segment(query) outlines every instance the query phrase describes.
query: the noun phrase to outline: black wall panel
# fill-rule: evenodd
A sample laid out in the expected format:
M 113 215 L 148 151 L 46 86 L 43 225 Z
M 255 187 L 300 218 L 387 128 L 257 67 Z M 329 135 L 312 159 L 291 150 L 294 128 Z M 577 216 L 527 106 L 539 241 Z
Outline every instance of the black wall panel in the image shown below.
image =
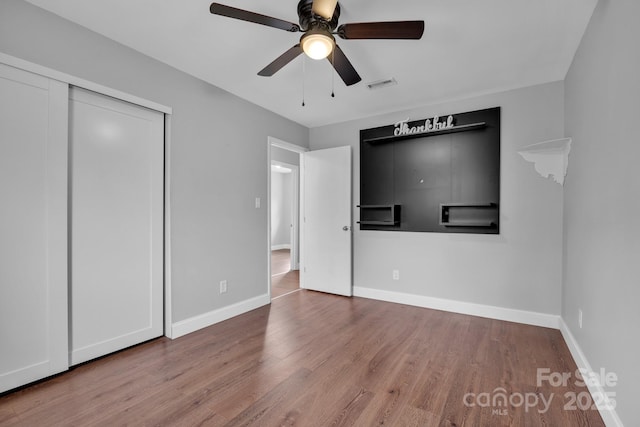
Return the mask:
M 360 169 L 361 173 L 360 226 L 362 230 L 376 230 L 497 234 L 499 229 L 500 181 L 500 107 L 453 115 L 453 127 L 444 129 L 412 133 L 398 131 L 395 125 L 380 127 L 361 131 Z M 425 120 L 407 123 L 409 128 L 424 125 Z M 448 115 L 438 120 L 445 123 Z M 390 221 L 392 212 L 396 214 L 394 220 Z M 389 217 L 384 221 L 385 212 Z

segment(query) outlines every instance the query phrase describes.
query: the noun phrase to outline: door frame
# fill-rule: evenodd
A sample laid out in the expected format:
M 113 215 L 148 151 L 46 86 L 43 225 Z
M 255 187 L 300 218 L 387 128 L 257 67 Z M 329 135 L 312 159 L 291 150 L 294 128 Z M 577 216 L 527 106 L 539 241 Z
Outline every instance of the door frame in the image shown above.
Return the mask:
M 298 192 L 297 196 L 299 211 L 299 217 L 303 215 L 304 209 L 303 203 L 304 197 L 304 185 L 303 181 L 304 171 L 303 153 L 308 152 L 308 148 L 300 146 L 269 136 L 267 139 L 267 236 L 267 250 L 266 254 L 267 266 L 267 290 L 270 301 L 271 297 L 271 210 L 271 181 L 272 147 L 275 147 L 294 152 L 299 154 L 300 162 L 298 173 L 299 178 L 298 183 Z M 299 269 L 302 271 L 304 267 L 304 258 L 303 254 L 304 242 L 304 232 L 299 219 L 298 224 L 300 244 L 299 245 Z M 301 273 L 300 278 L 300 287 L 303 288 L 303 276 Z

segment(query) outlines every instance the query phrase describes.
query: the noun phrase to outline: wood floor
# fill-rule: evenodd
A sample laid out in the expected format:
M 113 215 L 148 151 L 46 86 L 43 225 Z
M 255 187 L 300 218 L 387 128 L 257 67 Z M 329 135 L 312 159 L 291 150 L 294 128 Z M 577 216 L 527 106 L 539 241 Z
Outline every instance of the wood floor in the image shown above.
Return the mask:
M 559 331 L 358 298 L 347 298 L 301 290 L 274 300 L 272 304 L 175 340 L 161 338 L 75 368 L 71 371 L 35 385 L 0 397 L 0 426 L 173 426 L 522 426 L 603 426 L 597 410 L 567 410 L 565 393 L 587 391 L 570 380 L 566 386 L 552 387 L 546 381 L 537 385 L 536 368 L 548 368 L 550 372 L 573 373 L 577 369 Z M 526 407 L 522 399 L 541 395 L 551 404 Z M 507 400 L 495 399 L 503 392 Z
M 277 298 L 299 289 L 299 270 L 290 270 L 290 253 L 289 249 L 273 250 L 271 256 L 271 269 L 272 273 L 271 296 L 273 298 Z

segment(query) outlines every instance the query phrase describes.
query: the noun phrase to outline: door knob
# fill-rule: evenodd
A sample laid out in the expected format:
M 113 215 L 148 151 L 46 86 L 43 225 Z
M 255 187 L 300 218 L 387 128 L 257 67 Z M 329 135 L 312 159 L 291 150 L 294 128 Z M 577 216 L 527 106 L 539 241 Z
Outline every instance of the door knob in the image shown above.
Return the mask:
M 343 229 L 345 231 L 349 231 L 350 227 L 348 226 L 344 226 Z

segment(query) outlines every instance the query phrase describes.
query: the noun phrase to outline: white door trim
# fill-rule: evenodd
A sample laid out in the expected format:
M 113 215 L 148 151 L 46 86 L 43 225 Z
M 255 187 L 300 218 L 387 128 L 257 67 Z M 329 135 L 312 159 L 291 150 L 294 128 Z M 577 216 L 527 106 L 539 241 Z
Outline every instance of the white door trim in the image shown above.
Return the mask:
M 171 142 L 171 120 L 172 116 L 169 114 L 165 114 L 164 145 L 164 335 L 169 338 L 173 339 L 174 335 L 172 323 L 172 271 L 171 218 L 171 166 L 170 162 Z
M 269 153 L 269 165 L 271 162 L 270 156 L 271 152 L 270 147 L 272 146 L 299 153 L 303 153 L 309 151 L 308 148 L 297 145 L 272 137 L 268 137 Z

